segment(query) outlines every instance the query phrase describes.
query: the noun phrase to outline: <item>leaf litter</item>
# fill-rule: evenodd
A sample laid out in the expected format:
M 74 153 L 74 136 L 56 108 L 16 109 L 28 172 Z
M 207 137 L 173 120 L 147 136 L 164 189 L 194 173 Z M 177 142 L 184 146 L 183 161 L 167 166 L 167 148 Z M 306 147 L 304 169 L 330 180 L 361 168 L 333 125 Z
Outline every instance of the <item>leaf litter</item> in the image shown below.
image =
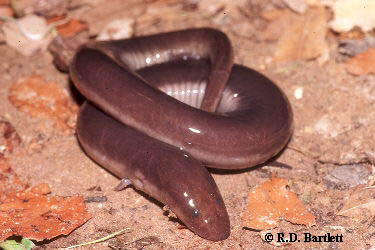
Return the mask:
M 315 224 L 315 217 L 307 211 L 303 204 L 294 193 L 288 190 L 288 182 L 280 178 L 274 177 L 259 186 L 252 189 L 248 195 L 248 204 L 246 209 L 242 218 L 243 226 L 253 229 L 260 230 L 270 229 L 278 226 L 281 220 L 285 220 L 295 224 L 301 224 L 311 226 Z

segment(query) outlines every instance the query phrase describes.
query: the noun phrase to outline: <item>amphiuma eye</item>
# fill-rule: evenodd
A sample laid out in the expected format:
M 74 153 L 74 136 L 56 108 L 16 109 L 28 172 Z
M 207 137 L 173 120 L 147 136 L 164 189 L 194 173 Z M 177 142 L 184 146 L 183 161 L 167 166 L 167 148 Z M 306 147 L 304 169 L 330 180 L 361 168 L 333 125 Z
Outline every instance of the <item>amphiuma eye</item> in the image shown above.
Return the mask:
M 197 217 L 199 215 L 199 211 L 198 210 L 194 210 L 193 213 L 193 217 Z

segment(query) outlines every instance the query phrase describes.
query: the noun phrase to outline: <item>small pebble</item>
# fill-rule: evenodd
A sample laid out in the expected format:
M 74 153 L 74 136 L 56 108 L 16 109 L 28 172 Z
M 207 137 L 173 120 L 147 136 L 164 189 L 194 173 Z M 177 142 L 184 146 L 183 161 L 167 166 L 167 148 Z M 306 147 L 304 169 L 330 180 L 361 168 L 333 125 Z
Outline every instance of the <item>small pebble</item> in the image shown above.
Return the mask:
M 106 202 L 108 200 L 106 196 L 92 196 L 90 197 L 86 197 L 85 199 L 85 203 L 89 203 L 93 202 L 97 203 L 98 202 Z
M 295 89 L 294 92 L 294 97 L 298 100 L 302 99 L 303 97 L 303 87 L 299 87 Z
M 259 66 L 259 70 L 265 70 L 266 68 L 267 67 L 263 64 L 262 64 L 260 65 Z
M 8 19 L 2 27 L 2 31 L 4 32 L 5 36 L 5 40 L 7 44 L 17 50 L 21 54 L 26 56 L 30 56 L 38 50 L 42 49 L 43 51 L 47 47 L 52 37 L 49 31 L 49 27 L 45 19 L 41 17 L 34 15 L 30 15 L 17 19 Z
M 363 39 L 349 39 L 341 41 L 340 42 L 338 50 L 340 54 L 346 55 L 351 57 L 361 53 L 369 49 L 370 48 L 375 46 L 375 37 L 374 37 L 368 36 L 370 37 L 366 37 Z
M 42 150 L 43 146 L 43 145 L 40 144 L 35 142 L 33 142 L 29 145 L 28 149 L 30 154 L 31 153 L 40 152 Z

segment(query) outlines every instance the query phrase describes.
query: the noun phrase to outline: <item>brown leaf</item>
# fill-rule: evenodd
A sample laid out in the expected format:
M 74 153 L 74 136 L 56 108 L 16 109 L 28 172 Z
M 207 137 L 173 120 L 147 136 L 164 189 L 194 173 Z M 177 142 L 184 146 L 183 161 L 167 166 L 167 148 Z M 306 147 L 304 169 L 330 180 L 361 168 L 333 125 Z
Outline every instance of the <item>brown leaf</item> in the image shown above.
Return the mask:
M 92 217 L 86 210 L 83 197 L 81 196 L 63 197 L 46 195 L 50 190 L 48 184 L 41 184 L 37 186 L 23 191 L 14 192 L 8 195 L 7 199 L 0 205 L 0 242 L 12 235 L 20 235 L 26 238 L 33 239 L 39 241 L 53 238 L 60 235 L 67 235 L 76 228 L 83 224 Z
M 361 53 L 350 59 L 346 62 L 346 68 L 348 72 L 355 75 L 370 74 L 374 74 L 375 72 L 375 48 L 371 48 Z
M 87 30 L 88 28 L 87 24 L 78 20 L 74 19 L 72 19 L 66 23 L 59 25 L 56 28 L 59 34 L 60 35 L 66 37 L 70 37 L 75 35 L 80 32 L 84 30 Z
M 46 18 L 47 24 L 49 24 L 54 23 L 62 20 L 67 17 L 64 15 L 60 15 L 58 16 L 54 16 L 47 19 Z
M 19 235 L 30 239 L 41 240 L 53 238 L 62 234 L 66 235 L 76 228 L 84 223 L 92 217 L 87 213 L 83 198 L 82 196 L 64 197 L 54 196 L 48 195 L 51 191 L 48 184 L 42 184 L 26 189 L 28 185 L 22 182 L 13 171 L 6 158 L 2 157 L 0 160 L 0 242 L 13 235 Z
M 297 16 L 291 19 L 290 25 L 286 29 L 280 39 L 274 57 L 275 61 L 290 61 L 302 59 L 304 60 L 316 58 L 318 57 L 327 50 L 327 45 L 325 40 L 327 29 L 327 13 L 323 7 L 315 7 L 308 10 L 304 16 Z
M 13 84 L 9 91 L 9 100 L 17 109 L 30 115 L 33 117 L 45 117 L 54 121 L 57 128 L 62 130 L 65 132 L 72 132 L 75 125 L 76 114 L 78 109 L 77 105 L 71 101 L 66 90 L 65 90 L 55 83 L 51 82 L 46 82 L 39 76 L 35 75 Z
M 272 179 L 253 189 L 248 195 L 248 204 L 247 209 L 244 213 L 242 220 L 244 226 L 247 227 L 258 230 L 270 229 L 276 227 L 282 219 L 297 224 L 302 224 L 310 226 L 315 225 L 315 217 L 306 210 L 302 203 L 294 193 L 288 191 L 287 185 L 288 185 L 287 181 L 282 179 L 273 177 Z
M 264 12 L 261 14 L 263 18 L 269 21 L 271 21 L 263 32 L 260 33 L 259 37 L 261 40 L 270 41 L 278 40 L 283 34 L 287 28 L 291 25 L 298 19 L 298 15 L 286 9 L 273 9 Z

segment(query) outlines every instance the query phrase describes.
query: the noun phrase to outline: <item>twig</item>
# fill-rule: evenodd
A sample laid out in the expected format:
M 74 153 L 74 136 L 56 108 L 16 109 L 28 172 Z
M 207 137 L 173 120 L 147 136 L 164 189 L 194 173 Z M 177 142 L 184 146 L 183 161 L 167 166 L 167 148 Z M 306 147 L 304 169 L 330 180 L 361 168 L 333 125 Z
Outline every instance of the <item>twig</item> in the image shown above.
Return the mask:
M 131 229 L 130 228 L 126 228 L 119 231 L 104 237 L 96 240 L 71 246 L 66 248 L 61 248 L 64 249 L 70 249 L 78 247 L 83 246 L 89 245 L 106 241 L 107 240 L 115 237 L 121 234 L 125 233 L 125 231 L 130 232 Z

